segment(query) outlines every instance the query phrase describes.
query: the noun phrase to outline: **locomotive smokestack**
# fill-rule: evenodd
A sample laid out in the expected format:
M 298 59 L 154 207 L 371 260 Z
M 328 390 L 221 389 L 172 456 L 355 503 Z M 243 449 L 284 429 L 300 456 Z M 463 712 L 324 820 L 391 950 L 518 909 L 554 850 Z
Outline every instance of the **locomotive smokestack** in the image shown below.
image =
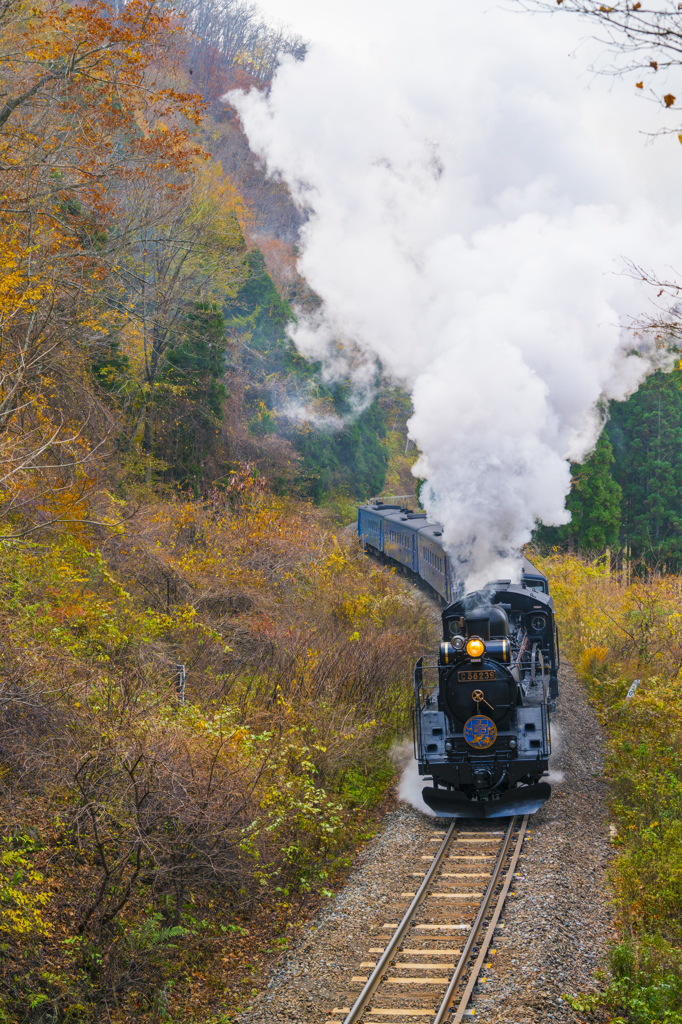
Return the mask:
M 474 637 L 479 637 L 486 642 L 490 640 L 490 620 L 489 615 L 481 612 L 466 617 L 465 621 L 467 638 Z

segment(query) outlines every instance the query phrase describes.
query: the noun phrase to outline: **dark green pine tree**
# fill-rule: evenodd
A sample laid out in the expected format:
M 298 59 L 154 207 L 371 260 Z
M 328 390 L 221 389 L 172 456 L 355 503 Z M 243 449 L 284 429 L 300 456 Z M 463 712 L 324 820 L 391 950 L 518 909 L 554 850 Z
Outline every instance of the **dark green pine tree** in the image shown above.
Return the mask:
M 255 248 L 248 252 L 245 261 L 245 281 L 228 305 L 229 326 L 248 339 L 243 356 L 243 365 L 248 370 L 270 374 L 278 372 L 290 373 L 301 379 L 308 379 L 315 375 L 316 368 L 298 353 L 287 333 L 288 324 L 296 322 L 295 314 L 286 299 L 281 297 L 267 269 L 261 249 Z
M 604 431 L 599 438 L 593 452 L 582 464 L 573 464 L 571 468 L 572 483 L 566 506 L 571 513 L 571 522 L 561 528 L 540 526 L 535 532 L 534 541 L 544 548 L 556 546 L 568 547 L 581 553 L 594 554 L 618 545 L 621 517 L 621 488 L 611 475 L 611 468 L 614 461 L 613 449 L 608 436 Z
M 572 468 L 572 486 L 567 501 L 567 507 L 571 513 L 571 523 L 566 527 L 574 547 L 583 552 L 597 552 L 617 545 L 619 541 L 622 493 L 620 485 L 611 477 L 611 468 L 614 461 L 613 449 L 607 433 L 602 433 L 591 456 L 582 464 L 575 464 Z
M 670 373 L 656 372 L 625 403 L 613 403 L 608 429 L 615 456 L 614 476 L 623 490 L 622 541 L 633 558 L 643 560 L 650 565 L 664 566 L 674 572 L 682 568 L 682 373 L 677 369 Z
M 168 350 L 165 368 L 160 376 L 156 394 L 157 424 L 155 449 L 157 456 L 165 462 L 171 477 L 183 487 L 191 487 L 197 494 L 201 490 L 206 460 L 217 453 L 220 430 L 227 393 L 222 380 L 227 343 L 224 317 L 219 307 L 213 302 L 198 302 L 186 316 L 183 334 L 176 345 Z
M 251 401 L 249 429 L 254 436 L 261 437 L 275 432 L 281 422 L 274 413 L 278 394 L 275 380 L 284 380 L 287 388 L 296 394 L 311 395 L 326 402 L 333 413 L 348 421 L 340 431 L 299 423 L 284 425 L 284 432 L 301 456 L 302 491 L 319 504 L 330 490 L 343 487 L 352 497 L 362 498 L 379 493 L 384 485 L 389 456 L 385 443 L 386 431 L 383 411 L 376 401 L 358 416 L 354 414 L 348 399 L 349 387 L 343 383 L 328 385 L 321 379 L 320 364 L 308 362 L 296 350 L 287 333 L 288 325 L 296 320 L 289 304 L 279 294 L 269 274 L 261 251 L 255 247 L 246 256 L 246 279 L 229 306 L 229 326 L 246 338 L 242 360 L 254 383 L 249 389 Z
M 326 493 L 335 488 L 343 488 L 354 498 L 363 499 L 380 493 L 385 483 L 389 454 L 385 441 L 386 429 L 384 412 L 376 401 L 355 418 L 351 418 L 341 430 L 335 431 L 307 427 L 299 428 L 293 441 L 302 458 L 302 471 L 305 478 L 307 493 L 318 503 L 323 500 Z M 345 412 L 343 401 L 337 399 L 336 408 L 341 413 Z

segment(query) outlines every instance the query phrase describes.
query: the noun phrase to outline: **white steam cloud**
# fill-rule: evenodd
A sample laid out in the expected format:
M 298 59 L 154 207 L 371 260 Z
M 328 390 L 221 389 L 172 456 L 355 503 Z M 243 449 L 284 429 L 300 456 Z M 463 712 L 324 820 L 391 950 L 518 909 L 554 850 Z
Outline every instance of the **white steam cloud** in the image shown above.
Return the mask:
M 535 17 L 472 0 L 427 0 L 423 3 L 348 0 L 338 7 L 298 0 L 272 0 L 274 13 L 313 40 L 306 61 L 282 66 L 269 96 L 231 93 L 251 143 L 311 214 L 303 231 L 300 269 L 325 305 L 314 321 L 302 321 L 294 337 L 302 353 L 338 366 L 340 338 L 352 344 L 351 370 L 357 382 L 372 380 L 377 359 L 387 373 L 410 388 L 415 409 L 408 430 L 423 454 L 414 472 L 429 481 L 424 496 L 428 512 L 444 523 L 446 544 L 463 560 L 470 587 L 510 571 L 510 558 L 528 540 L 536 519 L 553 526 L 568 522 L 569 459 L 582 460 L 598 437 L 604 400 L 625 398 L 653 368 L 673 364 L 661 344 L 623 329 L 629 318 L 644 313 L 650 300 L 643 285 L 622 272 L 624 257 L 664 273 L 681 260 L 677 176 L 682 147 L 669 137 L 647 146 L 638 128 L 657 129 L 651 105 L 636 105 L 634 85 L 585 77 L 586 43 L 570 58 L 585 27 L 567 18 Z
M 426 816 L 436 817 L 435 813 L 424 801 L 422 795 L 425 779 L 419 775 L 418 764 L 415 757 L 411 738 L 395 745 L 391 753 L 394 761 L 400 768 L 401 772 L 398 787 L 398 799 L 409 804 Z

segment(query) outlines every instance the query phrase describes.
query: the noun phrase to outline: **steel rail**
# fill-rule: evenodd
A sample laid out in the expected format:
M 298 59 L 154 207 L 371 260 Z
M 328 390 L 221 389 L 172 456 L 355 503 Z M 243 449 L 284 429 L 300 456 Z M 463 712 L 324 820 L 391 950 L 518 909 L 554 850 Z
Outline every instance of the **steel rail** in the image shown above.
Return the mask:
M 511 820 L 489 884 L 454 973 L 433 1024 L 441 1024 L 450 1013 L 457 989 L 466 973 L 470 957 L 489 907 L 492 901 L 512 838 L 517 819 L 514 816 Z M 497 903 L 476 960 L 471 970 L 465 989 L 460 998 L 458 1009 L 448 1024 L 459 1024 L 465 1011 L 499 919 L 513 876 L 519 857 L 526 831 L 528 819 L 527 814 L 523 819 L 517 836 L 515 848 L 501 891 L 498 895 Z
M 491 919 L 489 923 L 477 958 L 473 966 L 464 991 L 461 996 L 459 1005 L 454 1015 L 451 1019 L 450 1024 L 460 1024 L 482 967 L 510 887 L 518 861 L 525 836 L 528 820 L 528 814 L 523 819 L 521 827 L 517 835 L 516 844 L 501 892 L 499 893 L 497 903 Z
M 442 843 L 425 877 L 398 927 L 391 938 L 375 968 L 365 984 L 360 994 L 344 1020 L 343 1024 L 355 1024 L 362 1015 L 367 1004 L 381 982 L 384 974 L 396 950 L 404 938 L 414 916 L 424 899 L 435 875 L 450 845 L 456 829 L 457 819 L 454 819 L 448 830 Z

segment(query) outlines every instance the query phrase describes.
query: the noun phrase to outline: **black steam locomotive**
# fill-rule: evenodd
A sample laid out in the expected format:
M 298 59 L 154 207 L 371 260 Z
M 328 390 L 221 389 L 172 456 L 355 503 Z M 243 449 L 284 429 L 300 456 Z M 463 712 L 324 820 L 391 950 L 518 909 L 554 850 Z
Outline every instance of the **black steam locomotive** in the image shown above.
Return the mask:
M 453 600 L 459 588 L 446 553 L 440 544 L 441 528 L 404 508 L 370 505 L 359 509 L 358 532 L 365 546 L 423 578 L 441 598 L 449 601 L 442 614 L 443 638 L 437 659 L 420 658 L 415 670 L 415 752 L 420 774 L 433 783 L 422 790 L 423 800 L 437 815 L 451 817 L 493 817 L 535 813 L 551 794 L 551 786 L 542 780 L 547 773 L 550 750 L 550 715 L 558 690 L 558 636 L 547 578 L 524 558 L 520 585 L 503 579 L 489 583 L 481 590 Z M 401 558 L 395 558 L 390 548 L 397 543 Z
M 547 594 L 505 581 L 498 581 L 449 605 L 443 612 L 443 642 L 435 665 L 422 658 L 415 668 L 415 744 L 420 776 L 431 777 L 433 784 L 422 789 L 423 800 L 438 816 L 489 817 L 535 813 L 550 795 L 551 785 L 541 780 L 548 771 L 550 748 L 550 713 L 557 690 L 558 649 L 552 599 Z

